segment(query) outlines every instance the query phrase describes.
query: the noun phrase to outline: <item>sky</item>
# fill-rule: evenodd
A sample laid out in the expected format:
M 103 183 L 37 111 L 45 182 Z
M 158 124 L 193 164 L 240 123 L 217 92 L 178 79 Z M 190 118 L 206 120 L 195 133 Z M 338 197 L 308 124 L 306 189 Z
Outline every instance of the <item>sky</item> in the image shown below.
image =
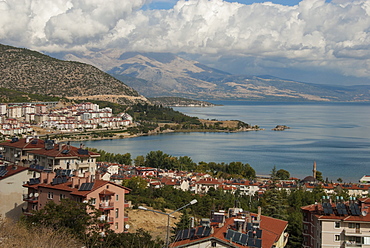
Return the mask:
M 19 47 L 23 47 L 50 54 L 57 53 L 84 53 L 91 51 L 113 50 L 147 52 L 171 52 L 187 58 L 196 60 L 209 66 L 236 74 L 261 75 L 269 75 L 311 83 L 345 85 L 370 85 L 370 0 L 284 0 L 268 1 L 232 0 L 52 0 L 0 0 L 0 43 Z

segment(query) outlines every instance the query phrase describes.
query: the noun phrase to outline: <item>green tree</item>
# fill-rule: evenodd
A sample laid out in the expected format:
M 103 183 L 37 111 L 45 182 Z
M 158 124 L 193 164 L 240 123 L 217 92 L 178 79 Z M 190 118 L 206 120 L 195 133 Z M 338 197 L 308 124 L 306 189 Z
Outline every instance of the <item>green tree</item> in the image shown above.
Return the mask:
M 319 182 L 324 182 L 322 172 L 318 171 L 316 171 L 316 180 L 321 181 Z
M 32 215 L 24 217 L 22 220 L 27 226 L 36 227 L 34 226 L 45 227 L 49 227 L 55 230 L 64 230 L 82 241 L 87 247 L 91 247 L 100 242 L 100 234 L 103 230 L 107 235 L 111 232 L 108 227 L 108 224 L 103 225 L 99 219 L 100 214 L 102 213 L 87 203 L 82 203 L 67 199 L 63 199 L 60 204 L 57 204 L 53 201 L 48 201 L 44 207 L 40 210 L 34 211 Z
M 141 155 L 137 156 L 134 160 L 135 167 L 136 166 L 143 166 L 145 164 L 145 160 L 144 156 Z
M 122 185 L 132 190 L 131 193 L 132 194 L 136 194 L 141 193 L 147 188 L 147 184 L 146 180 L 140 177 L 139 177 L 136 176 L 126 180 L 123 180 Z
M 290 173 L 286 170 L 282 169 L 279 169 L 276 173 L 276 177 L 282 180 L 286 180 L 290 178 Z

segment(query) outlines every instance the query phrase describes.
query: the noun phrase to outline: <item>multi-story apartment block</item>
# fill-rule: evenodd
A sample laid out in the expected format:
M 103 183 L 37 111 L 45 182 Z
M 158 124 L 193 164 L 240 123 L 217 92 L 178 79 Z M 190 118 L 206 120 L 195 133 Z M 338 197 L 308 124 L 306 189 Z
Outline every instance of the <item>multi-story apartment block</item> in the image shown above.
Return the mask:
M 2 103 L 0 105 L 0 115 L 6 115 L 7 113 L 7 105 Z
M 44 148 L 37 150 L 27 152 L 33 159 L 31 166 L 40 166 L 46 169 L 51 170 L 60 169 L 75 170 L 81 175 L 85 172 L 89 172 L 95 175 L 96 167 L 96 158 L 100 156 L 100 154 L 89 151 L 87 149 L 83 149 L 83 147 L 78 148 L 67 144 L 62 143 L 56 144 L 53 141 L 47 140 Z
M 63 199 L 68 198 L 80 202 L 84 202 L 88 203 L 101 211 L 100 221 L 110 224 L 110 228 L 117 233 L 127 231 L 127 227 L 124 223 L 128 221 L 128 217 L 125 214 L 124 209 L 129 205 L 125 200 L 125 194 L 129 193 L 130 189 L 127 188 L 109 181 L 99 180 L 98 178 L 94 179 L 89 172 L 85 172 L 83 176 L 81 177 L 74 175 L 69 176 L 69 170 L 58 170 L 55 172 L 42 172 L 39 178 L 35 178 L 31 179 L 23 186 L 29 189 L 23 200 L 27 202 L 27 206 L 24 210 L 25 215 L 32 214 L 32 210 L 39 210 L 43 208 L 48 201 L 53 201 L 58 205 Z
M 226 213 L 225 211 L 214 212 L 211 219 L 205 218 L 201 220 L 200 226 L 194 227 L 179 231 L 176 235 L 174 242 L 169 245 L 169 247 L 179 248 L 182 247 L 190 247 L 194 248 L 203 247 L 219 247 L 236 248 L 240 247 L 277 248 L 283 248 L 287 243 L 289 234 L 285 232 L 289 222 L 261 215 L 260 208 L 258 214 L 256 214 L 244 211 L 241 209 L 235 208 L 230 210 Z
M 28 169 L 30 168 L 20 166 L 10 165 L 6 166 L 2 165 L 4 166 L 0 166 L 0 197 L 1 201 L 0 206 L 0 218 L 8 218 L 14 220 L 18 220 L 22 214 L 22 208 L 26 205 L 24 202 L 22 197 L 26 190 L 26 189 L 22 187 L 22 183 L 27 181 L 33 176 L 33 172 Z
M 302 207 L 303 215 L 304 215 L 303 222 L 304 227 L 303 232 L 304 240 L 303 247 L 308 248 L 321 248 L 328 247 L 332 248 L 353 247 L 357 247 L 370 248 L 370 213 L 368 216 L 368 212 L 370 205 L 370 198 L 366 198 L 356 199 L 351 196 L 350 201 L 346 202 L 338 200 L 334 203 L 329 199 L 324 199 L 322 203 L 318 203 Z
M 11 164 L 25 165 L 29 165 L 28 161 L 33 159 L 27 152 L 41 149 L 45 147 L 45 141 L 36 137 L 29 137 L 20 139 L 16 137 L 8 141 L 0 143 L 0 150 L 2 151 L 3 159 L 6 163 L 7 162 Z
M 20 106 L 14 105 L 16 106 L 8 107 L 7 110 L 7 116 L 10 118 L 18 118 L 22 117 L 22 107 Z

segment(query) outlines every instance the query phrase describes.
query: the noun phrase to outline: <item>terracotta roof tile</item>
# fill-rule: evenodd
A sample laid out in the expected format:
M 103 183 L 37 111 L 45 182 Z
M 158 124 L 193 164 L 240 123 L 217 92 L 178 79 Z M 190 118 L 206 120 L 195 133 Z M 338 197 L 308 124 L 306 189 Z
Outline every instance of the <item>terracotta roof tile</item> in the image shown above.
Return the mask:
M 284 232 L 287 227 L 288 223 L 289 222 L 285 221 L 265 216 L 261 216 L 260 228 L 262 231 L 262 248 L 271 248 L 273 245 L 280 237 Z M 170 247 L 186 246 L 185 245 L 197 242 L 198 243 L 203 240 L 204 241 L 213 238 L 222 241 L 223 243 L 230 244 L 230 247 L 247 247 L 245 246 L 231 242 L 224 238 L 228 228 L 233 225 L 235 217 L 232 218 L 228 218 L 223 226 L 219 228 L 215 226 L 213 228 L 214 233 L 209 235 L 211 236 L 195 239 L 189 239 L 183 240 L 170 244 Z M 251 214 L 251 216 L 258 216 L 255 214 Z
M 25 170 L 30 169 L 27 167 L 19 166 L 15 166 L 9 165 L 11 166 L 8 166 L 4 169 L 7 171 L 5 175 L 1 176 L 0 175 L 0 180 L 4 179 L 16 174 Z

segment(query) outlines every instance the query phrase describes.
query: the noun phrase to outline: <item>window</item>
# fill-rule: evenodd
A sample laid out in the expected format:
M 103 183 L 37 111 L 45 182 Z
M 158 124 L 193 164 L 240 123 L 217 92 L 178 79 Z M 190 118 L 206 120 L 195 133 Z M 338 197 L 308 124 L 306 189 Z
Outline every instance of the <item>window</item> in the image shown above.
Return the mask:
M 116 201 L 120 200 L 119 199 L 119 195 L 117 193 L 116 195 Z
M 115 229 L 118 229 L 118 222 L 116 222 L 115 225 Z
M 335 241 L 340 241 L 340 235 L 335 235 Z
M 119 210 L 120 209 L 116 208 L 115 213 L 115 217 L 118 218 L 119 214 Z
M 90 200 L 90 204 L 93 205 L 97 204 L 96 203 L 96 198 L 91 198 Z
M 336 221 L 335 224 L 335 228 L 340 228 L 340 221 Z
M 349 223 L 348 226 L 348 228 L 355 228 L 356 224 L 355 226 L 355 223 Z
M 59 199 L 60 201 L 65 198 L 65 195 L 64 194 L 60 194 Z
M 53 199 L 53 192 L 48 192 L 48 199 Z

